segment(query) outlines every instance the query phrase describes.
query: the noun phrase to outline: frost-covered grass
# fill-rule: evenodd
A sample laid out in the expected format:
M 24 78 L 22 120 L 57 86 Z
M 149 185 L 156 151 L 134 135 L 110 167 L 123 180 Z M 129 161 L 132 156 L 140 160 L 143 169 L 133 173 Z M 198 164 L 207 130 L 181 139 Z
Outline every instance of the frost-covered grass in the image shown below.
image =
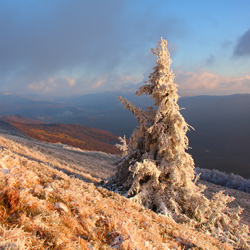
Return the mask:
M 97 182 L 101 181 L 102 178 L 106 178 L 110 176 L 113 172 L 114 168 L 110 163 L 114 162 L 118 156 L 105 153 L 98 154 L 94 152 L 90 151 L 84 151 L 69 147 L 65 147 L 61 145 L 41 142 L 33 139 L 22 138 L 15 136 L 7 135 L 15 143 L 10 143 L 5 134 L 5 138 L 2 137 L 0 146 L 6 147 L 19 154 L 43 163 L 48 165 L 54 168 L 62 171 L 69 175 L 72 175 L 78 178 L 86 181 Z
M 69 157 L 73 161 L 72 165 L 66 162 L 67 157 L 66 152 L 73 155 L 73 152 L 67 151 L 60 152 L 54 148 L 49 150 L 30 141 L 21 139 L 4 137 L 0 136 L 0 249 L 111 249 L 212 249 L 234 249 L 227 244 L 223 244 L 216 239 L 210 236 L 173 221 L 144 208 L 121 196 L 100 187 L 98 188 L 92 183 L 87 183 L 80 179 L 57 170 L 65 168 L 69 171 L 77 161 L 73 156 Z M 93 166 L 97 168 L 99 161 L 97 154 L 93 156 L 89 153 L 84 159 L 92 163 L 89 168 Z M 102 162 L 106 156 L 105 164 L 111 161 L 109 157 L 101 154 Z M 82 156 L 75 152 L 75 158 Z M 82 170 L 83 174 L 87 169 L 86 165 Z M 99 171 L 100 176 L 106 174 Z M 72 172 L 76 171 L 73 167 Z
M 233 174 L 234 173 L 227 174 L 218 170 L 212 169 L 214 170 L 204 169 L 196 167 L 195 171 L 198 176 L 200 173 L 200 179 L 209 182 L 219 185 L 238 190 L 245 192 L 250 193 L 250 180 L 246 179 L 239 175 Z

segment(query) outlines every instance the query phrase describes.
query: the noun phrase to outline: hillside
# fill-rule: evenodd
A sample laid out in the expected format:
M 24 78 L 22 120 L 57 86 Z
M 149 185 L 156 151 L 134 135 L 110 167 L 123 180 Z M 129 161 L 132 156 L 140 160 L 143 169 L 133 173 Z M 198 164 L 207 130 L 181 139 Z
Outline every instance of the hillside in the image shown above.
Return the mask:
M 26 136 L 21 130 L 17 128 L 13 125 L 0 119 L 0 134 L 13 135 L 20 137 L 22 137 L 27 138 L 27 134 Z
M 65 144 L 85 150 L 98 151 L 109 153 L 118 154 L 119 150 L 116 148 L 115 144 L 119 142 L 118 137 L 107 131 L 85 127 L 85 126 L 73 124 L 44 124 L 36 120 L 28 118 L 21 116 L 13 116 L 6 116 L 2 117 L 2 120 L 7 122 L 18 128 L 22 132 L 30 137 L 44 142 L 59 143 Z
M 32 124 L 43 124 L 45 123 L 39 120 L 26 117 L 25 117 L 21 115 L 7 115 L 5 116 L 0 116 L 0 119 L 7 122 L 11 123 L 15 123 Z
M 4 249 L 115 249 L 218 249 L 234 249 L 228 245 L 222 243 L 206 234 L 200 233 L 184 225 L 180 225 L 165 217 L 144 209 L 138 205 L 134 204 L 128 199 L 100 187 L 93 185 L 112 175 L 115 170 L 111 163 L 117 160 L 116 156 L 98 152 L 90 152 L 48 143 L 44 143 L 26 138 L 5 134 L 9 127 L 4 127 L 0 136 L 0 174 L 1 178 L 0 187 L 0 220 L 1 224 L 0 231 L 0 247 Z M 248 197 L 250 202 L 250 195 L 245 193 L 243 197 Z

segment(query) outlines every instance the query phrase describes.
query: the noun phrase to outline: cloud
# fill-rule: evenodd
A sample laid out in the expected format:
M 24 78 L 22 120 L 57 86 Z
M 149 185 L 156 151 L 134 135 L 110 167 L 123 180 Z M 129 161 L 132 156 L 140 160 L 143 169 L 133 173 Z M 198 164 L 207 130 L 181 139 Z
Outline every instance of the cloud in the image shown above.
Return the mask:
M 239 38 L 233 53 L 234 58 L 235 57 L 250 56 L 250 28 Z
M 31 83 L 23 90 L 22 94 L 31 95 L 35 95 L 40 94 L 40 96 L 57 97 L 67 97 L 71 92 L 71 95 L 82 95 L 90 93 L 98 93 L 110 91 L 125 90 L 134 92 L 143 84 L 147 77 L 143 76 L 139 76 L 107 74 L 99 75 L 93 78 L 80 78 L 78 79 L 74 78 L 57 76 L 55 77 L 49 77 L 41 81 Z M 179 91 L 180 95 L 192 94 L 193 95 L 221 95 L 239 93 L 250 93 L 250 75 L 239 77 L 222 76 L 204 69 L 198 69 L 193 72 L 184 71 L 176 67 L 174 70 L 175 77 L 175 81 L 179 86 Z
M 185 36 L 185 22 L 173 16 L 165 15 L 158 15 L 160 6 L 149 1 L 137 1 L 131 5 L 130 1 L 119 1 L 115 0 L 103 1 L 72 0 L 36 1 L 25 0 L 21 1 L 1 1 L 0 18 L 1 45 L 0 50 L 0 76 L 2 80 L 0 84 L 0 90 L 11 88 L 19 91 L 35 83 L 40 87 L 42 82 L 50 78 L 54 79 L 57 76 L 66 76 L 77 79 L 93 79 L 99 75 L 111 74 L 130 75 L 135 73 L 142 74 L 145 70 L 147 53 L 161 37 L 176 38 Z
M 141 83 L 144 77 L 128 75 L 120 74 L 122 75 L 108 74 L 102 74 L 104 75 L 99 75 L 96 77 L 92 79 L 86 79 L 79 81 L 78 79 L 78 82 L 76 86 L 71 91 L 72 93 L 77 94 L 93 93 L 122 90 L 131 90 L 135 91 L 138 87 L 138 83 Z
M 98 1 L 98 5 L 93 1 L 52 1 L 37 1 L 37 4 L 33 6 L 32 11 L 28 10 L 28 5 L 31 5 L 31 1 L 24 0 L 23 6 L 16 4 L 5 4 L 1 12 L 1 32 L 3 39 L 1 46 L 1 65 L 4 70 L 12 70 L 19 65 L 26 65 L 29 72 L 33 71 L 36 74 L 49 74 L 59 70 L 69 69 L 80 64 L 92 65 L 94 64 L 98 65 L 99 59 L 106 55 L 104 47 L 109 43 L 112 44 L 112 40 L 108 41 L 108 37 L 112 34 L 112 20 L 114 20 L 117 12 L 120 12 L 121 5 L 118 1 L 110 0 L 109 6 L 102 1 Z M 107 65 L 113 64 L 115 60 L 114 55 L 112 59 L 106 62 Z
M 206 60 L 206 64 L 209 65 L 214 64 L 216 61 L 216 59 L 214 55 L 210 55 Z
M 226 48 L 226 49 L 231 47 L 233 44 L 233 42 L 229 40 L 226 40 L 221 43 L 221 47 L 222 49 Z
M 205 69 L 200 69 L 193 72 L 186 72 L 179 69 L 174 70 L 175 74 L 175 81 L 179 86 L 180 93 L 199 95 L 201 94 L 216 95 L 221 95 L 239 93 L 250 93 L 250 74 L 242 77 L 235 77 L 221 76 L 215 73 L 206 71 Z
M 68 77 L 61 77 L 57 76 L 55 77 L 50 77 L 44 80 L 37 82 L 33 82 L 28 85 L 27 86 L 24 90 L 24 92 L 30 94 L 35 93 L 35 94 L 39 93 L 41 95 L 56 96 L 65 95 L 75 87 L 77 83 L 75 79 Z
M 49 77 L 41 81 L 33 82 L 26 86 L 23 90 L 22 94 L 30 95 L 54 97 L 65 97 L 69 95 L 69 93 L 72 95 L 80 95 L 92 93 L 112 91 L 121 90 L 131 90 L 135 91 L 138 87 L 138 83 L 142 81 L 143 77 L 141 77 L 126 75 L 103 74 L 95 77 L 93 79 L 89 78 L 82 78 L 78 79 L 74 78 L 57 76 L 53 77 Z

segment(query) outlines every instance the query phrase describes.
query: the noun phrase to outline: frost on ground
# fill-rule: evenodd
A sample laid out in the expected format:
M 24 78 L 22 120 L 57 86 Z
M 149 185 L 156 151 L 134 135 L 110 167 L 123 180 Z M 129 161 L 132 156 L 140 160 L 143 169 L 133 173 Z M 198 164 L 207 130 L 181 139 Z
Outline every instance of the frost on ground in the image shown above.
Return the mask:
M 20 155 L 20 156 L 24 156 L 34 160 L 39 163 L 43 163 L 49 166 L 62 171 L 67 174 L 86 181 L 89 182 L 99 183 L 102 179 L 109 177 L 111 172 L 113 172 L 114 168 L 111 164 L 117 159 L 117 156 L 105 153 L 98 153 L 90 151 L 85 151 L 60 144 L 43 143 L 33 139 L 29 138 L 22 138 L 18 136 L 8 135 L 8 138 L 11 138 L 14 142 L 9 145 L 2 138 L 2 143 L 0 146 L 9 148 Z
M 221 243 L 218 239 L 197 231 L 187 226 L 176 223 L 172 220 L 146 209 L 119 195 L 100 187 L 95 186 L 89 178 L 87 183 L 84 178 L 80 178 L 82 174 L 86 175 L 86 171 L 99 170 L 96 177 L 91 177 L 93 183 L 97 179 L 107 175 L 105 171 L 101 172 L 104 165 L 108 165 L 114 160 L 114 156 L 96 153 L 92 155 L 90 151 L 84 156 L 75 151 L 63 151 L 54 145 L 47 144 L 12 136 L 0 135 L 0 249 L 73 249 L 165 249 L 233 249 L 230 245 Z M 78 176 L 64 174 L 64 167 L 67 173 L 77 171 Z M 74 164 L 82 162 L 83 168 L 78 170 Z M 103 165 L 98 168 L 100 161 Z
M 229 174 L 213 169 L 214 170 L 202 169 L 197 167 L 196 166 L 195 171 L 198 176 L 200 173 L 200 179 L 205 181 L 219 185 L 238 190 L 245 192 L 250 193 L 250 180 L 244 178 L 239 175 L 233 174 L 234 173 Z

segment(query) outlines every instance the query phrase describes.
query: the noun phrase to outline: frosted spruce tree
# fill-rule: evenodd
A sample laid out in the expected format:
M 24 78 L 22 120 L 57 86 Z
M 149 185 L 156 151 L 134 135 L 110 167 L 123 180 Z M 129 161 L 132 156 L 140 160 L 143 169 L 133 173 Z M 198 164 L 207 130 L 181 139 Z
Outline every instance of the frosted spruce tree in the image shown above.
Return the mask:
M 234 210 L 227 207 L 227 203 L 233 199 L 221 193 L 216 193 L 211 200 L 207 199 L 202 192 L 206 189 L 204 185 L 196 185 L 194 166 L 194 162 L 192 156 L 185 151 L 188 149 L 188 139 L 186 135 L 189 127 L 180 112 L 180 109 L 177 103 L 178 98 L 177 89 L 178 85 L 174 81 L 174 75 L 170 67 L 171 63 L 170 54 L 167 49 L 167 41 L 162 38 L 156 45 L 156 49 L 152 49 L 152 53 L 157 57 L 156 65 L 149 76 L 149 80 L 135 93 L 139 96 L 145 94 L 150 95 L 154 102 L 154 107 L 148 107 L 146 111 L 137 107 L 125 99 L 118 97 L 122 104 L 132 112 L 138 119 L 139 125 L 133 132 L 127 146 L 125 137 L 120 139 L 123 144 L 118 146 L 123 152 L 122 157 L 117 163 L 117 172 L 108 182 L 105 186 L 110 189 L 120 193 L 140 204 L 148 208 L 172 218 L 177 222 L 186 223 L 200 230 L 204 231 L 220 238 L 225 241 L 232 241 L 234 244 L 244 248 L 248 246 L 246 242 L 248 228 L 239 223 L 241 209 Z

